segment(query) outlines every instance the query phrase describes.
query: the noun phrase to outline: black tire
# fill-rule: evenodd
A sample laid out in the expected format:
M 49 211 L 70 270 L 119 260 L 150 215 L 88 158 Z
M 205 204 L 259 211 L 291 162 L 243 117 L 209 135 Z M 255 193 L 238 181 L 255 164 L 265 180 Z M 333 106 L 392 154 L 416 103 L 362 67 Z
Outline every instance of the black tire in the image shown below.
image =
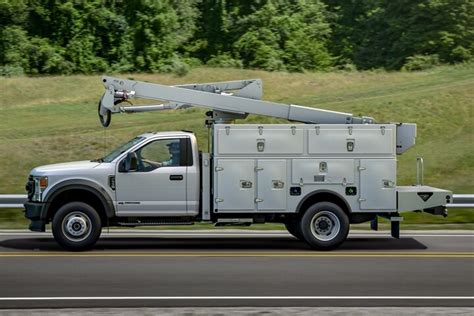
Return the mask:
M 292 220 L 290 220 L 284 223 L 287 230 L 291 235 L 300 240 L 303 240 L 304 242 L 304 239 L 300 230 L 299 221 L 296 219 Z
M 52 225 L 52 231 L 56 242 L 64 248 L 71 251 L 82 251 L 92 248 L 99 238 L 101 233 L 101 220 L 96 210 L 91 206 L 82 202 L 71 202 L 62 206 L 56 213 L 53 218 Z
M 346 240 L 349 231 L 350 223 L 347 214 L 336 204 L 329 202 L 318 202 L 308 208 L 302 217 L 300 223 L 300 228 L 305 241 L 313 248 L 319 250 L 330 250 L 336 248 Z

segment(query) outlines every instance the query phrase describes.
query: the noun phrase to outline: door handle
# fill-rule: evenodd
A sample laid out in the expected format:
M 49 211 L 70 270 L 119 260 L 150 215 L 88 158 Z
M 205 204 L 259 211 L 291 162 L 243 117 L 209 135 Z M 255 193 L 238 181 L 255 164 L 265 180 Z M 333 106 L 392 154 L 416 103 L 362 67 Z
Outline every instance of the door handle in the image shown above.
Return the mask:
M 169 178 L 172 181 L 179 181 L 183 180 L 184 176 L 183 178 L 183 175 L 170 175 Z

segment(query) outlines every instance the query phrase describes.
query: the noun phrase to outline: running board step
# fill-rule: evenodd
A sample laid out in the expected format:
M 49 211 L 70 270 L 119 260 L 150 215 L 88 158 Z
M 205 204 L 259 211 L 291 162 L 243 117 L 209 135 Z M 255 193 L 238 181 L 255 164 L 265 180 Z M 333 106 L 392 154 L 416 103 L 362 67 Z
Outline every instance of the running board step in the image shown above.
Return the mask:
M 219 219 L 218 219 L 216 224 L 214 225 L 217 226 L 249 226 L 254 222 L 253 219 L 254 218 L 221 218 Z
M 118 218 L 115 223 L 120 226 L 152 226 L 173 225 L 192 225 L 195 223 L 188 217 L 143 217 L 137 218 L 136 216 L 132 218 Z
M 157 222 L 137 223 L 130 223 L 118 222 L 117 225 L 120 226 L 127 226 L 131 227 L 140 226 L 165 226 L 184 225 L 194 225 L 194 222 L 165 222 L 167 223 L 161 222 Z

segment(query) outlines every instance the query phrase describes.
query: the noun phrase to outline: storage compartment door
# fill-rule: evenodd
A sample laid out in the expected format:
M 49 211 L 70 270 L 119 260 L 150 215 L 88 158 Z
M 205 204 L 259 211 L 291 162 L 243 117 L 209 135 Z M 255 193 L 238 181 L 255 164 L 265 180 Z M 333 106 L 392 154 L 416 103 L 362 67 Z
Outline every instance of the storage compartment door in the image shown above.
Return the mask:
M 215 169 L 216 174 L 215 195 L 215 200 L 214 209 L 218 209 L 219 212 L 233 211 L 244 212 L 251 212 L 255 211 L 255 161 L 250 159 L 217 159 Z
M 302 154 L 304 146 L 303 137 L 303 128 L 297 125 L 293 126 L 286 125 L 276 126 L 271 126 L 263 125 L 259 127 L 255 125 L 251 126 L 247 125 L 245 126 L 233 125 L 225 127 L 218 125 L 215 130 L 215 147 L 217 155 L 256 155 L 281 154 Z
M 301 183 L 308 184 L 354 184 L 355 178 L 355 170 L 354 159 L 292 159 L 292 183 L 297 184 Z
M 361 159 L 359 168 L 360 174 L 360 208 L 363 210 L 396 210 L 396 163 L 395 159 Z
M 286 160 L 258 160 L 256 169 L 257 173 L 257 196 L 256 201 L 258 211 L 282 211 L 287 209 L 287 194 L 288 190 L 287 177 L 287 164 Z
M 387 125 L 379 125 L 375 126 L 367 125 L 339 128 L 327 127 L 325 126 L 315 130 L 308 129 L 308 153 L 315 155 L 323 154 L 324 155 L 340 155 L 352 157 L 355 155 L 365 155 L 369 154 L 381 156 L 395 155 L 395 125 Z

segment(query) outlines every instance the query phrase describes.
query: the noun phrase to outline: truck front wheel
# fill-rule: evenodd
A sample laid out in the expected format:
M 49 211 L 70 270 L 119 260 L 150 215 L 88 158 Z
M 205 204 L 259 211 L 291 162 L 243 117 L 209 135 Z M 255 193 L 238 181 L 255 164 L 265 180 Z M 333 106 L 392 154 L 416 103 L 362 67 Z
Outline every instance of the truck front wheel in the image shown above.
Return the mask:
M 88 204 L 81 202 L 71 202 L 62 206 L 56 213 L 53 218 L 52 225 L 52 229 L 53 235 L 56 241 L 60 245 L 67 250 L 78 251 L 84 250 L 92 248 L 100 236 L 101 230 L 101 220 L 96 210 Z
M 337 247 L 346 240 L 349 230 L 350 223 L 347 214 L 337 205 L 330 202 L 318 202 L 307 209 L 301 219 L 300 228 L 305 241 L 313 248 L 320 250 L 330 250 Z

